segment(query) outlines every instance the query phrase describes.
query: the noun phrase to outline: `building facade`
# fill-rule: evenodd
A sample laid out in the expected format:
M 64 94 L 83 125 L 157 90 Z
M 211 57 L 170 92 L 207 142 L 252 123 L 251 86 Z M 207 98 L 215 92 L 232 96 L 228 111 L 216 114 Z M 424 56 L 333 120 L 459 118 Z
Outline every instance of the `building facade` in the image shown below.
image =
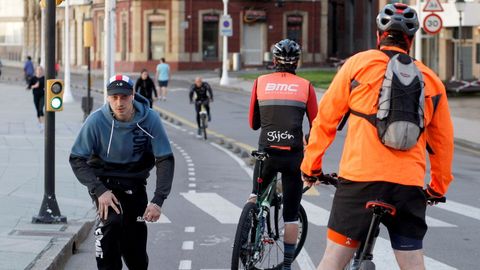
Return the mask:
M 23 46 L 24 42 L 29 41 L 29 38 L 35 38 L 35 35 L 29 36 L 25 30 L 25 24 L 33 23 L 38 16 L 38 11 L 30 9 L 28 5 L 22 1 L 18 1 L 0 0 L 0 59 L 15 61 L 21 61 L 24 57 L 24 50 Z M 33 50 L 33 48 L 26 48 L 26 53 Z M 31 20 L 23 21 L 27 17 L 32 18 Z
M 218 0 L 209 0 L 199 1 L 191 0 L 141 1 L 126 0 L 116 2 L 116 70 L 135 71 L 145 67 L 153 69 L 163 56 L 173 69 L 208 69 L 220 67 L 222 58 L 223 39 L 219 34 L 219 28 L 223 11 L 223 2 Z M 264 57 L 268 58 L 269 49 L 276 41 L 287 37 L 298 41 L 302 46 L 302 64 L 313 65 L 323 62 L 327 56 L 328 36 L 328 0 L 289 1 L 263 0 L 252 1 L 246 0 L 229 0 L 228 12 L 232 18 L 233 34 L 228 43 L 229 59 L 235 56 L 240 60 L 242 67 L 257 66 L 263 65 Z M 94 47 L 94 67 L 101 67 L 103 58 L 103 46 L 104 0 L 93 1 L 92 10 L 96 40 Z

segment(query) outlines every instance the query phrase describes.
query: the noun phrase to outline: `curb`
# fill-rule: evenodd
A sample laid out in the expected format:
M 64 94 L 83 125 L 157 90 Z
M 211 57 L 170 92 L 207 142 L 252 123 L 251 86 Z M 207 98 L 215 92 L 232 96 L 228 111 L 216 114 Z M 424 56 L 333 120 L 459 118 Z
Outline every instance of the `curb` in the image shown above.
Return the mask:
M 63 269 L 63 268 L 73 254 L 75 254 L 77 248 L 87 237 L 89 232 L 93 226 L 94 221 L 90 220 L 78 220 L 68 224 L 67 229 L 61 233 L 55 233 L 59 236 L 53 236 L 45 249 L 41 251 L 35 259 L 26 269 L 31 270 L 50 270 Z
M 461 147 L 466 149 L 477 153 L 480 154 L 480 144 L 469 141 L 463 139 L 457 138 L 454 139 L 454 144 Z

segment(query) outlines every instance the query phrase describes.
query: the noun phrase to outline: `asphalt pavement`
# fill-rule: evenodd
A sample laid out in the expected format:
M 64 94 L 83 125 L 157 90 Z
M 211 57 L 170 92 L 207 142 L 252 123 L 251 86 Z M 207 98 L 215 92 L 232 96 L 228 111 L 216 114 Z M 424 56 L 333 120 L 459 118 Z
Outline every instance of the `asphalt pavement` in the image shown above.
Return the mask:
M 43 197 L 44 185 L 43 165 L 44 161 L 44 135 L 37 123 L 32 94 L 26 90 L 18 68 L 4 68 L 0 83 L 0 90 L 2 94 L 0 110 L 0 182 L 2 186 L 0 193 L 0 233 L 0 269 L 61 269 L 90 229 L 95 214 L 85 187 L 76 180 L 68 163 L 70 148 L 82 123 L 83 118 L 78 95 L 73 103 L 65 104 L 63 112 L 56 113 L 56 142 L 55 155 L 56 194 L 62 216 L 67 216 L 67 224 L 40 225 L 31 223 L 32 217 L 38 214 Z M 456 145 L 475 152 L 480 151 L 480 99 L 477 95 L 465 97 L 453 97 L 449 100 L 455 131 Z M 195 76 L 203 76 L 206 81 L 210 82 L 215 90 L 234 91 L 241 94 L 243 99 L 229 102 L 243 103 L 248 97 L 253 82 L 231 77 L 230 87 L 219 86 L 218 73 L 210 71 L 200 72 L 179 72 L 173 74 L 173 79 L 184 81 L 184 85 L 191 84 Z M 248 106 L 247 102 L 241 111 L 232 112 L 232 115 L 213 115 L 214 119 L 211 128 L 214 138 L 231 150 L 238 153 L 247 152 L 254 143 L 235 136 L 235 128 L 230 127 L 220 131 L 216 130 L 215 121 L 226 121 L 237 114 L 243 114 Z M 184 117 L 170 113 L 168 106 L 173 106 L 167 102 L 163 103 L 157 102 L 157 107 L 167 121 L 188 126 L 192 112 L 186 112 Z M 85 75 L 85 71 L 77 70 L 75 76 L 80 77 Z M 103 82 L 96 81 L 97 89 Z M 319 99 L 323 90 L 318 89 Z

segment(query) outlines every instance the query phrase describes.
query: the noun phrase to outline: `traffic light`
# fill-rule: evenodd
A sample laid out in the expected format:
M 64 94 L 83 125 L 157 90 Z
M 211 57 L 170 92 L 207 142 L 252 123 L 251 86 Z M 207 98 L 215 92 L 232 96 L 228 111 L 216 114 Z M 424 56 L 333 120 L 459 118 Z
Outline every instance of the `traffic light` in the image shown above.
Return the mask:
M 63 99 L 64 87 L 63 82 L 62 80 L 50 79 L 51 80 L 47 80 L 46 97 L 46 111 L 52 112 L 61 111 L 63 110 Z
M 46 0 L 40 0 L 40 4 L 41 8 L 45 8 L 46 6 Z M 56 6 L 60 5 L 64 0 L 55 0 L 56 2 Z

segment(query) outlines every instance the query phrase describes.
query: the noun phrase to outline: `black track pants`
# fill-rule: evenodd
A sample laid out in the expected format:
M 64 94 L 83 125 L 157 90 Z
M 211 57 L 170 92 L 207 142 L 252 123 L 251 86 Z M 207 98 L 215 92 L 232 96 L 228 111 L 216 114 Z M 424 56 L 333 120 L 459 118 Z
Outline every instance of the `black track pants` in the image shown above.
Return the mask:
M 97 220 L 94 233 L 95 235 L 95 250 L 98 269 L 105 270 L 113 270 L 122 269 L 122 256 L 126 265 L 130 269 L 146 270 L 148 266 L 148 256 L 146 251 L 147 237 L 147 227 L 143 219 L 143 215 L 147 204 L 147 196 L 144 185 L 133 192 L 133 194 L 129 194 L 125 191 L 113 190 L 113 193 L 120 202 L 121 214 L 117 214 L 112 208 L 109 208 L 107 220 L 102 221 L 97 216 Z

